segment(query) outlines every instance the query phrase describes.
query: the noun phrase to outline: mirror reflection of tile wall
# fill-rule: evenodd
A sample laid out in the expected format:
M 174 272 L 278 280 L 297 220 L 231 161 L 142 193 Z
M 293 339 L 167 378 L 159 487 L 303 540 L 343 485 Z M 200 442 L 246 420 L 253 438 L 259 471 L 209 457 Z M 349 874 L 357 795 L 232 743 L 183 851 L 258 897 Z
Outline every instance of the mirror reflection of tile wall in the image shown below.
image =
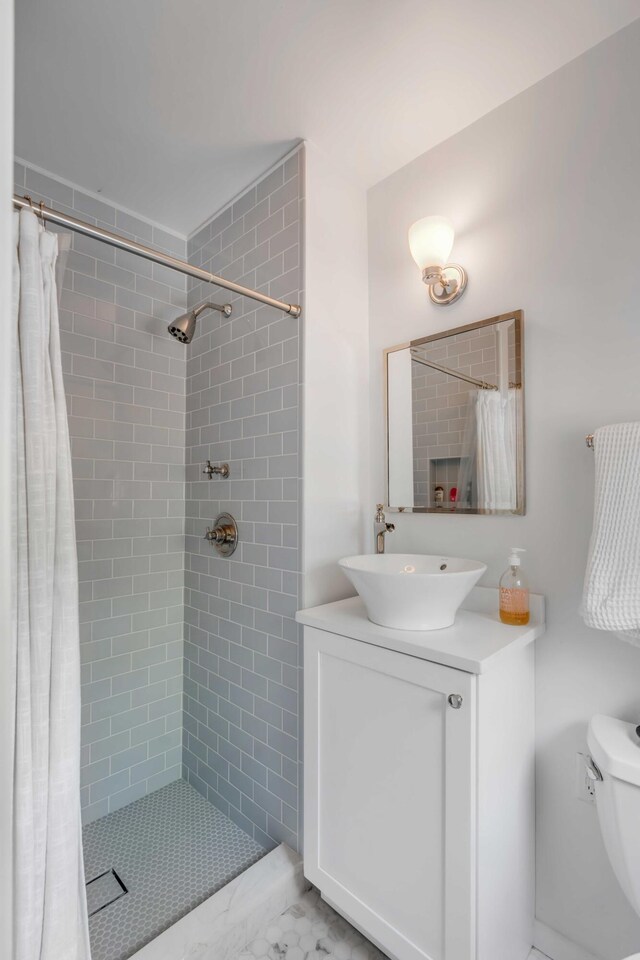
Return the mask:
M 414 467 L 414 508 L 436 507 L 440 505 L 436 498 L 436 488 L 442 487 L 443 505 L 449 504 L 453 490 L 455 496 L 468 412 L 469 392 L 473 387 L 444 373 L 430 369 L 414 360 L 411 364 L 412 372 L 412 420 Z M 448 338 L 421 345 L 420 352 L 426 358 L 480 380 L 495 381 L 497 357 L 495 327 L 486 327 L 467 331 Z M 516 381 L 516 336 L 510 335 L 508 343 L 509 380 Z M 466 498 L 467 491 L 459 491 L 460 499 Z

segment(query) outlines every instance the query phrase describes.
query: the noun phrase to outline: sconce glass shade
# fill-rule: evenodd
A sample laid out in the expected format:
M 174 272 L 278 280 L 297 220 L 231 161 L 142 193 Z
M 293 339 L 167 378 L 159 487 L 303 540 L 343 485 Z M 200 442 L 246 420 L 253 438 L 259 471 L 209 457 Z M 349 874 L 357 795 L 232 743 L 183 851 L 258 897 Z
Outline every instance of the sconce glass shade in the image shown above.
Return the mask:
M 455 234 L 453 224 L 446 217 L 438 216 L 429 216 L 415 222 L 408 231 L 408 239 L 411 253 L 421 272 L 430 267 L 442 267 L 447 263 L 453 244 Z

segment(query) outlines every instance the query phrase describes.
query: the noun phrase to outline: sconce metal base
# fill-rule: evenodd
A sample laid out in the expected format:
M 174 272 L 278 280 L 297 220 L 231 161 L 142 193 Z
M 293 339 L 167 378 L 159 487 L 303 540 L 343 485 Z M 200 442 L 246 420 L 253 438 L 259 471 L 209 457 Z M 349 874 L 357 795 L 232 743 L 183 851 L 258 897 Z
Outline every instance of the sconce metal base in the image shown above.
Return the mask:
M 467 275 L 465 270 L 458 264 L 451 263 L 446 265 L 442 270 L 438 281 L 429 285 L 429 296 L 433 303 L 441 305 L 447 305 L 452 303 L 461 297 L 466 288 L 467 282 Z

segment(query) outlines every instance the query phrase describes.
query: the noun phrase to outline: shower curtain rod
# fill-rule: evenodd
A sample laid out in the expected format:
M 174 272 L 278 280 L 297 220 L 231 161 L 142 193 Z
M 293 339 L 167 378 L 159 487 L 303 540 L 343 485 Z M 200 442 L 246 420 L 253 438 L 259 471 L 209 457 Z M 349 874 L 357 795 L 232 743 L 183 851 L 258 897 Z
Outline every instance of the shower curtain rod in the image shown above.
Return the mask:
M 170 255 L 162 253 L 154 249 L 52 209 L 43 204 L 34 202 L 28 198 L 13 194 L 13 206 L 19 209 L 30 209 L 44 221 L 47 220 L 103 242 L 200 280 L 223 288 L 232 292 L 280 310 L 295 318 L 301 317 L 301 305 L 287 303 L 225 279 Z
M 482 389 L 499 390 L 497 385 L 484 381 L 476 379 L 472 377 L 444 366 L 432 361 L 427 360 L 418 354 L 416 348 L 410 348 L 411 357 L 416 361 L 426 366 L 445 374 L 470 383 Z

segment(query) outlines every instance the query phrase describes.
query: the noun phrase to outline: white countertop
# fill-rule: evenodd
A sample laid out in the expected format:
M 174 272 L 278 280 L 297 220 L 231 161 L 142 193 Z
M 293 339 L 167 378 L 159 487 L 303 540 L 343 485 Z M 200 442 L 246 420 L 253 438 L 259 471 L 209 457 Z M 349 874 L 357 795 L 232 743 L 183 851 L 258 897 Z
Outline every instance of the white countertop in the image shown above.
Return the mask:
M 498 613 L 498 588 L 475 587 L 464 602 L 452 626 L 441 630 L 423 631 L 394 630 L 375 624 L 368 620 L 363 601 L 358 596 L 299 611 L 295 616 L 298 622 L 324 631 L 358 640 L 476 674 L 484 673 L 507 652 L 527 645 L 543 634 L 545 629 L 545 609 L 543 595 L 530 594 L 530 622 L 525 626 L 508 626 L 501 623 Z

